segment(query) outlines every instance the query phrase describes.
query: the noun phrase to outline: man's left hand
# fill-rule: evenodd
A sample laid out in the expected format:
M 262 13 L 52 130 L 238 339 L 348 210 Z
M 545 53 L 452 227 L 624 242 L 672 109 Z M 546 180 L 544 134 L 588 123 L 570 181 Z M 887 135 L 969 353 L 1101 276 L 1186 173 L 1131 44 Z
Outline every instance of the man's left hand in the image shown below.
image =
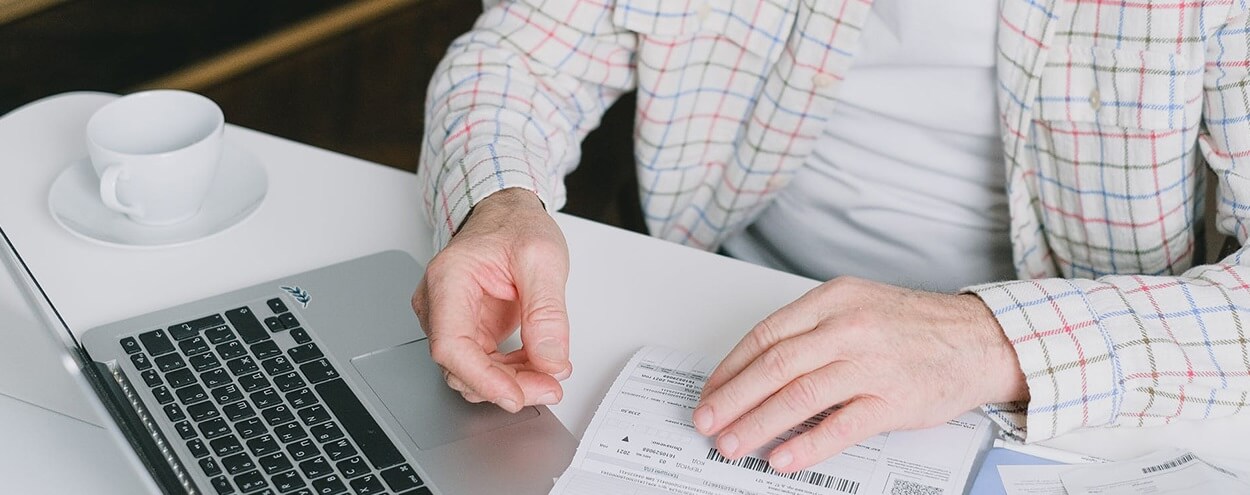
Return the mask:
M 990 311 L 977 296 L 928 293 L 845 277 L 825 283 L 764 319 L 750 331 L 709 377 L 693 419 L 699 432 L 717 436 L 717 448 L 728 458 L 737 459 L 824 410 L 841 405 L 814 428 L 781 444 L 769 454 L 769 462 L 776 471 L 793 472 L 813 465 L 881 432 L 934 426 L 986 403 L 1027 399 L 1027 387 L 1013 348 Z

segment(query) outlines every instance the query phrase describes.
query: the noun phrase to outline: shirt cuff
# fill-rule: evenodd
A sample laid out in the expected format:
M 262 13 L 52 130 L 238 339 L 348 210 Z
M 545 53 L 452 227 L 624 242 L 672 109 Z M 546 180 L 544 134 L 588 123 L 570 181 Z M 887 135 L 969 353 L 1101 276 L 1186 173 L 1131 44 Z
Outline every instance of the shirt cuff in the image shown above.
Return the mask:
M 434 247 L 436 251 L 441 250 L 461 227 L 475 206 L 491 194 L 505 189 L 521 188 L 535 193 L 549 213 L 554 212 L 559 206 L 553 201 L 550 189 L 546 181 L 521 153 L 511 153 L 505 149 L 498 149 L 494 146 L 487 146 L 470 153 L 457 163 L 445 165 L 442 171 L 442 180 L 438 181 L 431 207 L 434 213 Z
M 1122 397 L 1121 365 L 1111 338 L 1102 322 L 1103 316 L 1129 310 L 1125 304 L 1114 308 L 1118 300 L 1115 290 L 1102 290 L 1100 294 L 1091 294 L 1090 290 L 1111 288 L 1095 281 L 1059 279 L 1055 278 L 986 284 L 963 289 L 979 296 L 992 311 L 1015 350 L 1030 393 L 1029 401 L 985 405 L 983 409 L 1008 435 L 1027 442 L 1042 441 L 1079 428 L 1111 424 L 1117 415 Z

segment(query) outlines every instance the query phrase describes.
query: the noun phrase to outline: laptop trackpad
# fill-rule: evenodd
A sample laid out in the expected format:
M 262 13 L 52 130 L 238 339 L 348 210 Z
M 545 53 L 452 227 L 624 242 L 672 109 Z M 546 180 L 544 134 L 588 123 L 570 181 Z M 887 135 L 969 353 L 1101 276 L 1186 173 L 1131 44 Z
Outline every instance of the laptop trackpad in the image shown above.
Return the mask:
M 538 416 L 539 412 L 534 407 L 527 407 L 513 415 L 489 403 L 474 404 L 466 402 L 460 394 L 447 386 L 443 379 L 441 369 L 431 360 L 427 340 L 423 339 L 352 359 L 353 364 L 373 391 L 380 397 L 385 407 L 397 420 L 419 449 L 427 450 L 464 438 L 484 433 Z

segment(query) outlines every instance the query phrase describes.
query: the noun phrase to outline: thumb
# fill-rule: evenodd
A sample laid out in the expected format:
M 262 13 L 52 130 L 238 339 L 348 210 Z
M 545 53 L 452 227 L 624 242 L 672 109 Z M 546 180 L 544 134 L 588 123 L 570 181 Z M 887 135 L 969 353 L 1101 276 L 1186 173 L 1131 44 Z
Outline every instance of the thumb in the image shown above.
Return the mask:
M 554 375 L 571 367 L 568 359 L 569 337 L 569 326 L 565 298 L 565 287 L 568 271 L 567 252 L 557 248 L 554 253 L 539 254 L 520 260 L 516 282 L 521 310 L 521 340 L 530 362 L 536 370 Z

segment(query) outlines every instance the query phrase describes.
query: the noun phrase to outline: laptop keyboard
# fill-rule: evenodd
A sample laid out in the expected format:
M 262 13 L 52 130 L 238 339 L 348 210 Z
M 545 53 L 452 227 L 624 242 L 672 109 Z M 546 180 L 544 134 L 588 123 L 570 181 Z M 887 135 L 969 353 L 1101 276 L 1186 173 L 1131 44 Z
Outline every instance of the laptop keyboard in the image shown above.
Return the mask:
M 283 493 L 331 495 L 350 493 L 361 495 L 388 493 L 432 494 L 310 336 L 280 298 L 267 300 L 264 321 L 247 306 L 119 340 L 121 345 L 173 427 L 165 436 L 182 440 L 218 495 L 241 493 Z M 272 338 L 285 332 L 290 338 Z

